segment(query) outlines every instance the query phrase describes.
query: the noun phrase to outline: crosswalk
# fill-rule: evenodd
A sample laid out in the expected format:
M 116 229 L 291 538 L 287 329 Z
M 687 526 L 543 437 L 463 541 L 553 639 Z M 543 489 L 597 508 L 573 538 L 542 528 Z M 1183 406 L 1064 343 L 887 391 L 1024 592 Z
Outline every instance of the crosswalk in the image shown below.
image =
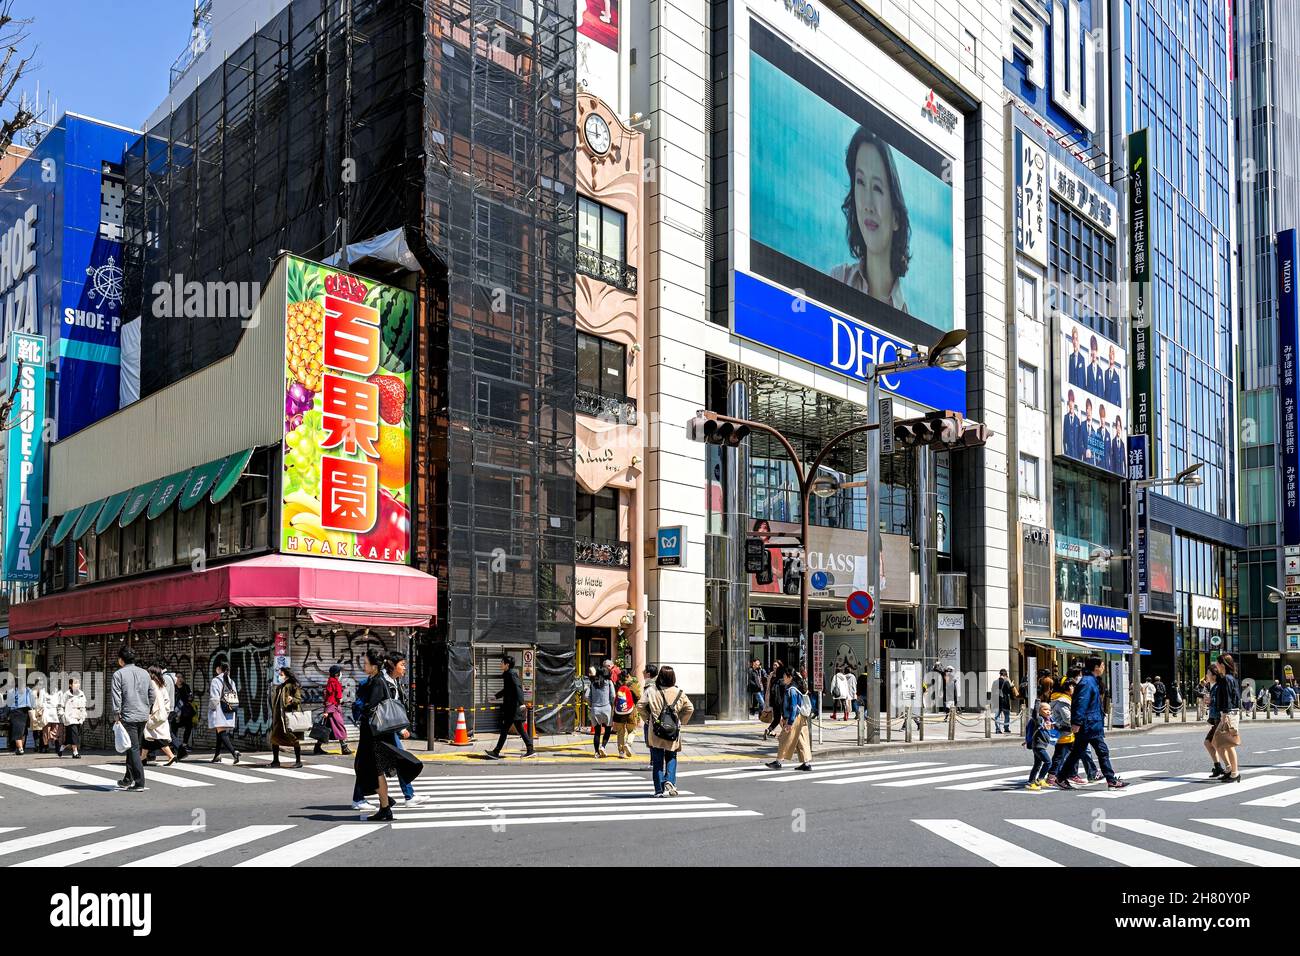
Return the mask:
M 1280 844 L 1295 849 L 1300 847 L 1300 830 L 1233 818 L 1196 817 L 1177 826 L 1142 818 L 1106 818 L 1097 826 L 1075 826 L 1054 820 L 1011 818 L 1000 821 L 1007 828 L 999 834 L 958 819 L 915 819 L 914 824 L 986 863 L 999 867 L 1058 867 L 1112 863 L 1130 867 L 1181 867 L 1221 866 L 1227 863 L 1264 867 L 1300 867 L 1300 855 L 1289 855 L 1269 848 L 1268 844 Z M 1286 818 L 1285 823 L 1300 824 L 1300 818 Z
M 1239 801 L 1243 806 L 1285 808 L 1300 804 L 1300 760 L 1250 767 L 1239 783 L 1222 784 L 1205 774 L 1181 775 L 1150 768 L 1127 769 L 1120 761 L 1161 756 L 1163 751 L 1113 757 L 1118 771 L 1128 784 L 1125 789 L 1109 790 L 1103 781 L 1068 792 L 1052 788 L 1040 791 L 1025 790 L 1028 767 L 1018 765 L 902 759 L 833 760 L 816 763 L 811 771 L 798 771 L 789 765 L 775 772 L 760 764 L 740 768 L 734 765 L 679 771 L 677 777 L 697 780 L 740 781 L 760 786 L 783 785 L 865 786 L 887 790 L 930 789 L 956 792 L 1013 794 L 1028 800 L 1078 799 L 1125 800 L 1132 802 L 1147 795 L 1160 802 L 1192 804 Z
M 172 789 L 190 789 L 225 785 L 244 787 L 287 781 L 315 782 L 337 780 L 339 775 L 353 776 L 351 763 L 305 762 L 302 769 L 269 767 L 269 754 L 242 755 L 239 766 L 228 760 L 214 764 L 205 759 L 179 762 L 169 767 L 151 766 L 146 769 L 146 785 L 151 788 Z M 69 760 L 66 764 L 17 768 L 0 771 L 0 799 L 19 797 L 41 798 L 103 793 L 116 790 L 117 781 L 125 775 L 123 763 L 74 763 Z
M 759 812 L 681 789 L 676 797 L 656 799 L 646 774 L 626 771 L 578 771 L 565 773 L 420 777 L 413 784 L 421 803 L 410 807 L 395 806 L 393 829 L 406 830 L 488 827 L 498 832 L 519 826 L 553 824 L 653 822 L 671 820 L 762 816 Z

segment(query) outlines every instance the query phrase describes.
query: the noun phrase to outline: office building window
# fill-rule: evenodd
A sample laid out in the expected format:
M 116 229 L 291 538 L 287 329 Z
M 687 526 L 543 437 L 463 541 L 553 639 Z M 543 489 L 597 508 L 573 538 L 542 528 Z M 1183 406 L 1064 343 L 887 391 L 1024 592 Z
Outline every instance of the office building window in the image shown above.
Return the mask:
M 1042 406 L 1040 398 L 1039 385 L 1039 369 L 1034 365 L 1021 361 L 1018 365 L 1018 384 L 1020 401 L 1031 408 L 1041 410 Z
M 602 396 L 621 399 L 626 397 L 626 346 L 585 333 L 578 332 L 578 389 Z
M 1041 496 L 1041 489 L 1040 485 L 1041 475 L 1040 461 L 1038 457 L 1021 453 L 1019 457 L 1019 494 L 1038 500 Z

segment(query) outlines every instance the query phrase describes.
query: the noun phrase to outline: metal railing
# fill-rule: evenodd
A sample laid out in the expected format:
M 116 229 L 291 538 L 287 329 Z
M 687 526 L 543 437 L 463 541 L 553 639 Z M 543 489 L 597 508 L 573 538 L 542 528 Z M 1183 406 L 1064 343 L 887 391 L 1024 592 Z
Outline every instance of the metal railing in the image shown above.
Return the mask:
M 619 568 L 630 568 L 630 543 L 624 542 L 602 541 L 578 536 L 576 541 L 575 564 Z
M 604 395 L 589 389 L 578 386 L 575 399 L 575 408 L 577 412 L 590 415 L 604 421 L 613 421 L 621 424 L 634 425 L 638 423 L 638 413 L 636 401 L 630 398 Z
M 577 271 L 631 293 L 637 293 L 637 270 L 624 262 L 601 255 L 593 250 L 579 247 L 577 251 Z

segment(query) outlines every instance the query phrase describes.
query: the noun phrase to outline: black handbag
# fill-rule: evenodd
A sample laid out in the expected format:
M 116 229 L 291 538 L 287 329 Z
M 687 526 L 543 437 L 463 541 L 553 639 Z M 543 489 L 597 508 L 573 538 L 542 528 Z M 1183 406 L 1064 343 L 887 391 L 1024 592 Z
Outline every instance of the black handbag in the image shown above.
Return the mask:
M 314 740 L 322 742 L 328 742 L 331 738 L 331 729 L 328 717 L 322 712 L 316 715 L 309 732 L 309 737 Z
M 396 698 L 387 698 L 379 703 L 371 712 L 368 718 L 371 731 L 376 735 L 383 735 L 398 732 L 409 728 L 410 724 L 406 710 Z

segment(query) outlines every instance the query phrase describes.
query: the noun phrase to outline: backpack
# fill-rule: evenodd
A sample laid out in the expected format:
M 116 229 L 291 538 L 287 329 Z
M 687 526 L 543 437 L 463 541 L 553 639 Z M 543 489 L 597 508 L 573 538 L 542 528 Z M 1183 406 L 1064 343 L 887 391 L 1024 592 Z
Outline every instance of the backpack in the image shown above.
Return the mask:
M 1033 741 L 1036 735 L 1039 722 L 1039 717 L 1036 715 L 1029 720 L 1027 726 L 1024 741 L 1024 746 L 1028 749 L 1033 749 Z
M 811 699 L 809 695 L 795 690 L 794 692 L 800 694 L 800 700 L 796 710 L 796 714 L 806 718 L 811 716 L 812 710 Z
M 676 708 L 682 698 L 682 693 L 679 689 L 678 694 L 670 706 L 667 702 L 666 694 L 664 697 L 664 703 L 659 713 L 654 719 L 652 726 L 653 735 L 672 743 L 678 740 L 680 733 L 680 721 L 677 714 Z
M 633 700 L 633 696 L 630 688 L 625 686 L 617 688 L 614 703 L 614 712 L 619 715 L 622 716 L 632 713 L 634 707 Z

